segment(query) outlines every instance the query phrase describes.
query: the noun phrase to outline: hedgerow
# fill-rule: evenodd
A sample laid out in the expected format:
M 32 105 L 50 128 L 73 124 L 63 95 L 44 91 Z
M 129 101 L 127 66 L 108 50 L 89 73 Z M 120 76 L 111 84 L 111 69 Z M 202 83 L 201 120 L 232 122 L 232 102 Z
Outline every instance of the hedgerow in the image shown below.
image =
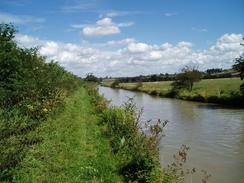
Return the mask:
M 0 148 L 0 180 L 6 180 L 11 181 L 12 177 L 11 171 L 21 162 L 28 150 L 33 144 L 41 142 L 42 138 L 38 134 L 38 127 L 57 107 L 62 106 L 65 97 L 72 93 L 82 83 L 81 79 L 69 72 L 53 61 L 47 62 L 46 58 L 42 56 L 38 53 L 38 49 L 34 48 L 29 49 L 20 47 L 18 45 L 14 39 L 16 32 L 16 30 L 14 26 L 10 24 L 0 24 Z

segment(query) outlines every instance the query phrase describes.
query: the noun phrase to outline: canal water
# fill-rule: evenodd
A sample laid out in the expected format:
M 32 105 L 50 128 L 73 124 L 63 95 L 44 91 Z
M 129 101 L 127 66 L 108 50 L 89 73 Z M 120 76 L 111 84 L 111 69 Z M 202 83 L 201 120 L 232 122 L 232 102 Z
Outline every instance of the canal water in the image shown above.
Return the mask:
M 134 97 L 134 100 L 138 108 L 143 108 L 142 121 L 160 119 L 169 121 L 164 130 L 165 134 L 161 141 L 159 146 L 160 150 L 160 159 L 162 166 L 166 166 L 168 164 L 173 162 L 173 154 L 176 154 L 182 144 L 184 144 L 190 147 L 187 158 L 187 168 L 196 168 L 199 173 L 192 176 L 186 177 L 186 182 L 197 182 L 201 182 L 200 174 L 201 170 L 206 170 L 211 176 L 208 181 L 210 183 L 244 183 L 244 109 L 231 109 L 222 107 L 217 105 L 194 102 L 151 96 L 141 92 L 136 92 L 119 89 L 115 89 L 99 86 L 99 93 L 110 100 L 113 105 L 119 106 L 128 100 L 128 97 Z

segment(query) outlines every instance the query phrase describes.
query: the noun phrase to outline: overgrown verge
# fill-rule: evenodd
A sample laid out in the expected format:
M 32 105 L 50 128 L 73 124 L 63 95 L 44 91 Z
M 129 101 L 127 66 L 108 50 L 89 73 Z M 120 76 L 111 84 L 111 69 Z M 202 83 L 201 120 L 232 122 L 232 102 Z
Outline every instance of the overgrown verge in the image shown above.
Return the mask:
M 105 125 L 105 129 L 104 132 L 109 139 L 113 152 L 118 163 L 118 169 L 119 173 L 124 177 L 124 181 L 127 182 L 164 183 L 174 182 L 177 178 L 170 173 L 168 174 L 164 174 L 159 162 L 159 158 L 158 143 L 162 135 L 162 131 L 167 122 L 158 121 L 152 125 L 148 125 L 148 130 L 151 132 L 146 134 L 140 127 L 139 120 L 141 112 L 137 113 L 135 104 L 130 100 L 122 107 L 112 107 L 108 108 L 107 101 L 103 97 L 99 95 L 95 87 L 90 85 L 88 88 L 89 93 L 92 98 L 93 102 L 96 106 L 97 112 L 99 112 L 101 117 L 101 125 Z
M 38 126 L 53 112 L 64 104 L 64 99 L 68 96 L 80 86 L 81 80 L 72 74 L 66 71 L 56 63 L 52 62 L 47 63 L 44 57 L 40 56 L 37 49 L 33 48 L 29 49 L 19 47 L 14 40 L 16 30 L 12 25 L 4 24 L 0 24 L 0 148 L 0 181 L 13 181 L 13 170 L 22 162 L 29 150 L 33 145 L 41 142 L 43 138 L 38 132 Z
M 43 142 L 31 147 L 29 152 L 13 173 L 14 177 L 12 182 L 50 182 L 68 182 L 72 183 L 89 182 L 111 182 L 117 183 L 122 182 L 117 170 L 117 164 L 110 147 L 107 139 L 102 132 L 103 127 L 99 124 L 99 120 L 93 104 L 91 104 L 90 99 L 85 89 L 82 87 L 73 94 L 65 99 L 65 103 L 64 107 L 61 111 L 50 117 L 38 127 L 39 135 L 43 138 Z

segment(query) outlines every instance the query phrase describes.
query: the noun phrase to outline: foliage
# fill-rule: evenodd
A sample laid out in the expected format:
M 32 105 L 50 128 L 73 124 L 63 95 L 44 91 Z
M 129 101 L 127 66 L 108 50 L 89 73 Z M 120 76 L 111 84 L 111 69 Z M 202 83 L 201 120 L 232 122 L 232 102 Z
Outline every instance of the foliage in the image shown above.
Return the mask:
M 0 109 L 1 113 L 0 122 L 0 135 L 1 133 L 0 143 L 1 147 L 0 152 L 0 179 L 12 180 L 11 170 L 20 163 L 27 153 L 30 146 L 41 141 L 42 137 L 38 135 L 37 128 L 46 117 L 55 109 L 64 103 L 64 98 L 75 90 L 81 83 L 81 79 L 66 71 L 54 61 L 47 63 L 44 57 L 40 56 L 37 49 L 35 48 L 28 49 L 19 47 L 14 40 L 16 30 L 13 25 L 5 24 L 0 24 Z
M 176 89 L 185 88 L 189 90 L 190 91 L 192 90 L 194 82 L 196 82 L 200 81 L 202 76 L 201 72 L 196 69 L 197 68 L 187 66 L 186 67 L 182 69 L 182 73 L 177 74 L 176 77 L 175 82 L 172 83 L 172 84 L 175 90 Z
M 93 73 L 88 73 L 86 76 L 85 80 L 84 78 L 85 81 L 96 82 L 100 82 L 100 79 L 96 77 Z
M 116 79 L 111 85 L 111 87 L 115 87 L 119 86 L 120 82 L 121 81 Z
M 43 123 L 38 127 L 39 135 L 43 138 L 43 142 L 35 145 L 28 153 L 16 170 L 13 171 L 14 176 L 13 181 L 17 183 L 22 182 L 58 182 L 62 183 L 87 182 L 111 182 L 120 183 L 122 181 L 117 171 L 116 160 L 111 151 L 111 148 L 107 139 L 102 130 L 104 128 L 98 124 L 99 119 L 97 113 L 94 109 L 94 105 L 90 101 L 91 99 L 86 90 L 82 87 L 81 87 L 71 95 L 65 99 L 65 104 L 61 111 L 56 113 L 48 118 L 45 123 Z
M 244 77 L 244 55 L 239 56 L 241 57 L 235 59 L 235 64 L 233 65 L 233 69 L 237 70 L 240 74 L 240 77 L 242 81 Z M 244 84 L 243 82 L 240 86 L 240 89 L 243 95 L 244 95 Z M 243 44 L 240 45 L 244 46 Z M 244 38 L 243 39 L 244 41 Z
M 192 91 L 186 90 L 181 88 L 177 90 L 172 87 L 172 81 L 154 82 L 146 82 L 142 84 L 144 85 L 136 90 L 150 94 L 165 97 L 172 97 L 186 100 L 206 102 L 225 104 L 229 105 L 238 106 L 244 106 L 244 100 L 243 96 L 239 90 L 239 87 L 242 82 L 239 78 L 227 78 L 223 79 L 206 79 L 195 83 L 193 87 Z M 137 83 L 121 83 L 119 87 L 129 90 L 135 90 Z
M 118 80 L 122 83 L 139 82 L 146 82 L 163 81 L 169 81 L 174 80 L 175 76 L 175 74 L 171 74 L 165 73 L 166 74 L 161 73 L 159 74 L 143 75 L 131 77 L 117 77 L 113 79 Z M 104 81 L 108 80 L 107 76 L 105 79 L 104 77 Z
M 243 56 L 239 56 L 241 57 L 235 59 L 235 65 L 234 63 L 233 68 L 239 72 L 240 72 L 240 77 L 243 81 L 244 75 L 244 57 Z
M 160 167 L 158 156 L 158 143 L 161 136 L 163 128 L 166 124 L 159 120 L 157 123 L 152 124 L 148 125 L 150 135 L 146 135 L 142 130 L 139 125 L 141 112 L 136 112 L 136 107 L 132 99 L 128 99 L 130 100 L 121 108 L 113 107 L 109 109 L 104 110 L 102 117 L 102 123 L 107 125 L 107 133 L 111 140 L 110 140 L 113 151 L 118 158 L 120 170 L 121 175 L 123 175 L 126 182 L 158 182 L 162 182 L 162 171 Z
M 219 73 L 223 71 L 221 68 L 211 68 L 213 69 L 208 69 L 207 68 L 206 73 L 210 75 L 213 74 Z

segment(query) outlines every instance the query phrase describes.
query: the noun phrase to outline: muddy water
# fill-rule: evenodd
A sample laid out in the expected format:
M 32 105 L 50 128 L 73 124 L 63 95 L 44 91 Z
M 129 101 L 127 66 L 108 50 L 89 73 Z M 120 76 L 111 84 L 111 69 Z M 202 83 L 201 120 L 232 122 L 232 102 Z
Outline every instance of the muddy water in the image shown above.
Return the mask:
M 147 94 L 139 92 L 135 92 L 119 89 L 114 89 L 106 87 L 99 87 L 99 92 L 104 95 L 107 99 L 111 100 L 113 105 L 120 105 L 127 101 L 129 97 L 134 97 L 136 103 L 139 108 L 143 107 L 144 111 L 142 118 L 142 120 L 147 120 L 151 119 L 156 120 L 160 118 L 161 120 L 170 120 L 165 129 L 166 136 L 160 141 L 160 159 L 163 167 L 164 166 L 173 161 L 172 155 L 176 153 L 180 146 L 184 144 L 191 147 L 188 156 L 187 168 L 196 167 L 199 171 L 203 169 L 208 171 L 212 175 L 208 182 L 213 183 L 244 183 L 244 109 L 228 109 L 215 105 L 193 102 L 151 96 Z M 192 176 L 193 182 L 201 182 L 198 174 Z M 190 183 L 190 177 L 188 176 L 185 181 Z

